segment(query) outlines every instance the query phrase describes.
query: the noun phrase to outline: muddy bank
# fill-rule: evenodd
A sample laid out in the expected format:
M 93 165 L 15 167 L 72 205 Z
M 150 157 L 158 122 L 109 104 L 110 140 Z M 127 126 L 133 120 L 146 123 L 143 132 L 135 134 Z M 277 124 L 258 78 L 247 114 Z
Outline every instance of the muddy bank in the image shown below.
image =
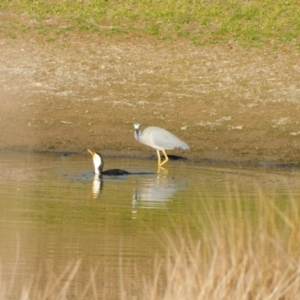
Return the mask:
M 143 126 L 156 125 L 168 129 L 190 145 L 190 152 L 171 152 L 195 160 L 220 162 L 225 161 L 249 163 L 274 163 L 296 165 L 300 162 L 299 149 L 300 130 L 299 121 L 300 93 L 300 55 L 291 48 L 276 50 L 270 48 L 246 50 L 233 44 L 220 46 L 196 47 L 184 41 L 170 42 L 138 37 L 125 39 L 121 36 L 108 37 L 74 32 L 57 36 L 53 39 L 33 32 L 19 33 L 13 38 L 2 30 L 0 46 L 1 51 L 0 64 L 0 149 L 47 151 L 83 152 L 87 147 L 106 153 L 133 155 L 150 155 L 156 152 L 136 142 L 133 136 L 133 123 L 137 121 Z

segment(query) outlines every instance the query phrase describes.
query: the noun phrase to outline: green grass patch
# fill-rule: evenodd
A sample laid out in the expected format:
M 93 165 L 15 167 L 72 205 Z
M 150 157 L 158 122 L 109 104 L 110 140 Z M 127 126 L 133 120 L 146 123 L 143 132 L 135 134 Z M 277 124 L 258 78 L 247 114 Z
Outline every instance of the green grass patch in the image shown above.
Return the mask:
M 11 32 L 8 33 L 10 34 L 8 34 L 10 38 L 15 39 L 17 38 L 17 35 L 15 33 Z
M 109 34 L 122 34 L 130 31 L 137 34 L 143 33 L 147 35 L 156 36 L 161 39 L 168 39 L 185 38 L 199 45 L 221 43 L 231 40 L 247 45 L 258 45 L 267 40 L 277 41 L 279 43 L 287 42 L 299 39 L 300 33 L 300 4 L 297 0 L 285 1 L 281 0 L 277 1 L 263 0 L 244 1 L 228 0 L 211 1 L 207 0 L 199 1 L 182 0 L 178 1 L 171 0 L 167 1 L 147 0 L 136 1 L 132 0 L 118 1 L 91 0 L 87 1 L 54 0 L 44 1 L 38 0 L 34 1 L 28 0 L 0 0 L 0 10 L 9 11 L 15 14 L 26 14 L 30 20 L 34 19 L 40 25 L 31 25 L 39 29 L 48 20 L 55 19 L 57 28 L 62 24 L 68 23 L 74 28 L 107 34 L 105 27 L 117 28 L 117 30 L 111 30 Z

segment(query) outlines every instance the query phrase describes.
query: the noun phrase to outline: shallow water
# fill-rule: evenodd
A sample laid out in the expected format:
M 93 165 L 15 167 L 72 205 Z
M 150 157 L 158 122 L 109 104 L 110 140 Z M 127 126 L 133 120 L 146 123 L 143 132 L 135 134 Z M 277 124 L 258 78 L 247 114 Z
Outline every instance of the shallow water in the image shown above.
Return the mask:
M 300 174 L 298 170 L 254 169 L 203 166 L 185 161 L 170 161 L 160 173 L 114 177 L 103 177 L 102 181 L 94 177 L 91 157 L 87 155 L 65 155 L 5 152 L 0 152 L 1 171 L 0 176 L 0 235 L 1 281 L 5 284 L 12 299 L 19 294 L 22 286 L 35 282 L 41 290 L 46 289 L 50 280 L 56 280 L 69 267 L 80 263 L 76 279 L 72 286 L 69 297 L 76 299 L 89 281 L 91 276 L 95 276 L 96 288 L 99 298 L 120 299 L 120 283 L 129 285 L 133 296 L 142 285 L 143 277 L 152 276 L 156 255 L 164 255 L 164 241 L 168 235 L 200 219 L 205 219 L 206 205 L 215 205 L 217 214 L 222 202 L 227 201 L 228 194 L 238 194 L 245 205 L 243 209 L 251 211 L 257 200 L 257 192 L 272 195 L 282 202 L 288 197 L 299 195 Z M 105 157 L 105 168 L 119 168 L 134 172 L 157 172 L 156 160 Z M 200 233 L 195 229 L 190 235 L 197 237 Z

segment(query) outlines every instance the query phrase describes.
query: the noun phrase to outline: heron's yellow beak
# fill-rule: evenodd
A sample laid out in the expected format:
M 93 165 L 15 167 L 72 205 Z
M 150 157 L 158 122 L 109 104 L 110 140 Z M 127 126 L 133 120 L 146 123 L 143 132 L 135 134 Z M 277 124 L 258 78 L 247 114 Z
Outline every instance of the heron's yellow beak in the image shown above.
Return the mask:
M 93 156 L 95 155 L 95 152 L 94 152 L 89 149 L 86 150 Z

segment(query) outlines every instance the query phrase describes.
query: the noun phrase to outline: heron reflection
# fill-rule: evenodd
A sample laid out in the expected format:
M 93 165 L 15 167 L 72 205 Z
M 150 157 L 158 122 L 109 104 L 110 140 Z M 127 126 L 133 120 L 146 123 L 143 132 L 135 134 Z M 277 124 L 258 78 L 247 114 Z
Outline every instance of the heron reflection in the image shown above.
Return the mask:
M 139 177 L 136 181 L 135 189 L 133 195 L 132 203 L 133 207 L 133 213 L 135 213 L 140 209 L 165 209 L 168 201 L 171 201 L 174 196 L 178 191 L 186 189 L 186 181 L 183 179 L 177 179 L 173 177 L 168 176 L 168 172 L 164 173 L 160 172 L 162 173 L 157 174 L 155 178 L 145 178 Z

